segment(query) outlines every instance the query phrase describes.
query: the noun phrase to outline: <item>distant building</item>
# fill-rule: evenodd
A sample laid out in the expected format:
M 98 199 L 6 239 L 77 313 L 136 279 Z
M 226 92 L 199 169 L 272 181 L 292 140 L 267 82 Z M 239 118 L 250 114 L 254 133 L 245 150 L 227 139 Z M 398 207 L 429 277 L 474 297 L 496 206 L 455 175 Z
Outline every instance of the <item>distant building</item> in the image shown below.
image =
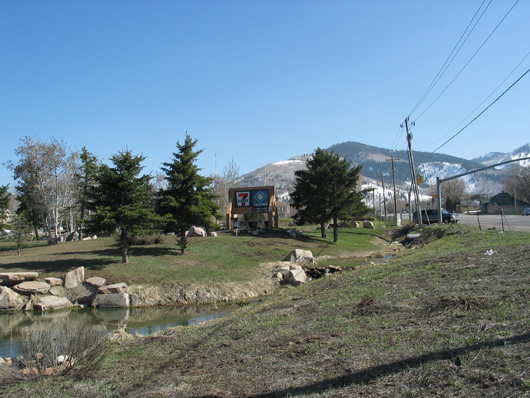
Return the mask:
M 490 196 L 487 194 L 474 194 L 467 197 L 461 200 L 461 204 L 458 205 L 456 211 L 459 213 L 476 213 L 483 212 L 485 207 L 490 201 Z
M 292 210 L 289 204 L 286 204 L 278 200 L 276 202 L 278 214 L 279 214 L 279 218 L 288 218 L 292 217 Z
M 525 208 L 530 207 L 530 203 L 515 198 L 511 195 L 507 193 L 503 192 L 489 198 L 490 202 L 483 206 L 483 213 L 488 214 L 500 214 L 502 208 L 503 214 L 519 214 Z

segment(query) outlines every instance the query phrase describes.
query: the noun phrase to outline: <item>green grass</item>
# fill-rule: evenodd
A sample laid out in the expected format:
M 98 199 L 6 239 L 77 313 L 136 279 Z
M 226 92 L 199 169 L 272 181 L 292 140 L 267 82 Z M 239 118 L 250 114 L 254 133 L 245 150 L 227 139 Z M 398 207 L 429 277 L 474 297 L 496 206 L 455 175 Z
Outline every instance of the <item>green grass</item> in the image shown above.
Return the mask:
M 5 387 L 5 396 L 93 396 L 108 397 L 131 396 L 238 397 L 271 398 L 275 397 L 426 396 L 463 397 L 526 396 L 529 390 L 530 326 L 530 291 L 529 234 L 507 233 L 501 236 L 496 232 L 442 226 L 428 228 L 408 256 L 317 280 L 296 288 L 286 286 L 260 304 L 244 306 L 227 317 L 191 327 L 175 327 L 151 336 L 111 345 L 111 353 L 94 369 L 85 369 L 84 378 L 62 377 L 42 378 Z M 343 247 L 315 238 L 310 244 L 324 244 L 323 253 L 340 253 Z M 491 256 L 484 254 L 489 248 L 497 252 Z
M 326 239 L 320 238 L 315 231 L 315 226 L 307 226 L 303 228 L 307 234 L 302 238 L 296 239 L 277 234 L 260 234 L 256 236 L 240 233 L 238 237 L 228 233 L 221 233 L 218 237 L 190 238 L 190 244 L 185 255 L 181 254 L 174 236 L 164 236 L 164 243 L 144 246 L 134 246 L 129 249 L 129 264 L 122 264 L 120 252 L 113 238 L 101 238 L 96 240 L 73 242 L 50 246 L 42 242 L 36 242 L 23 249 L 21 255 L 17 257 L 14 243 L 0 242 L 0 272 L 37 271 L 40 278 L 52 276 L 61 277 L 67 272 L 84 265 L 86 277 L 97 276 L 105 278 L 109 283 L 124 282 L 131 284 L 141 283 L 151 285 L 171 284 L 176 281 L 180 283 L 235 282 L 251 281 L 260 270 L 258 265 L 262 263 L 283 260 L 291 250 L 300 249 L 312 250 L 314 256 L 360 256 L 383 248 L 374 241 L 377 234 L 383 234 L 385 230 L 341 229 L 339 235 L 339 242 L 333 243 L 331 229 Z

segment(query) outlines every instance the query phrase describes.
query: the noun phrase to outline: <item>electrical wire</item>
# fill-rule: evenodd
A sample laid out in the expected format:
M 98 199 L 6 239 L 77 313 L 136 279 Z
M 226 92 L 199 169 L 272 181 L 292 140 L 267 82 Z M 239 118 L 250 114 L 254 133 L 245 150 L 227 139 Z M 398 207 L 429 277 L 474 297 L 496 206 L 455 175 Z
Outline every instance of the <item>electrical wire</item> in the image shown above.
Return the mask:
M 467 62 L 456 75 L 442 91 L 431 103 L 422 113 L 415 118 L 415 120 L 419 119 L 424 113 L 432 107 L 432 106 L 445 92 L 459 76 L 474 58 L 499 27 L 506 18 L 517 4 L 518 4 L 519 0 L 517 0 L 514 4 L 508 11 L 501 20 L 476 51 Z
M 485 12 L 489 7 L 492 1 L 491 0 L 483 11 L 471 30 L 463 40 L 463 38 L 480 11 L 486 0 L 483 0 L 473 17 L 464 31 L 450 53 L 442 66 L 431 82 L 430 84 L 420 99 L 409 114 L 409 117 L 418 107 L 424 100 L 432 90 L 437 83 L 443 75 L 463 46 L 481 19 Z
M 526 75 L 530 72 L 530 69 L 529 69 L 525 72 L 501 94 L 481 112 L 467 124 L 450 138 L 437 148 L 433 151 L 430 153 L 434 153 L 436 152 L 457 136 L 470 125 L 475 121 L 483 114 L 494 104 L 512 88 Z
M 394 140 L 391 147 L 391 150 L 395 149 L 396 146 L 399 139 L 400 133 L 402 129 L 401 125 L 397 130 L 395 134 Z
M 423 149 L 428 147 L 440 141 L 454 131 L 460 126 L 475 113 L 475 111 L 481 107 L 487 100 L 493 96 L 496 91 L 500 88 L 517 69 L 530 55 L 529 51 L 523 58 L 516 66 L 496 88 L 478 105 L 458 124 L 452 129 L 441 137 L 433 142 L 418 149 Z

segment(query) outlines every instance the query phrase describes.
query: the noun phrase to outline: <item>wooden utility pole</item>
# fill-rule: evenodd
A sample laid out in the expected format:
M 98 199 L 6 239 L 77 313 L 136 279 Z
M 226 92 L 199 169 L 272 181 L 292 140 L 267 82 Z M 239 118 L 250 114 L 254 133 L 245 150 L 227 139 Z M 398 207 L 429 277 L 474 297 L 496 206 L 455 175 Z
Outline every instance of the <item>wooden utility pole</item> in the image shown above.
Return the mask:
M 385 222 L 386 220 L 387 214 L 386 201 L 385 190 L 384 181 L 384 177 L 382 172 L 381 175 L 382 182 L 383 198 L 383 202 L 384 210 Z
M 392 155 L 390 159 L 384 159 L 387 161 L 391 161 L 392 163 L 392 168 L 393 184 L 394 204 L 394 225 L 397 226 L 401 224 L 398 220 L 397 198 L 396 187 L 395 168 L 394 164 L 395 160 L 393 156 Z M 386 212 L 386 201 L 385 203 L 385 214 Z M 396 161 L 402 161 L 398 159 L 397 159 Z
M 408 116 L 405 120 L 405 124 L 407 135 L 408 148 L 409 148 L 408 152 L 409 162 L 411 172 L 411 176 L 412 182 L 411 180 L 412 187 L 414 191 L 415 201 L 418 223 L 419 227 L 421 228 L 423 224 L 422 219 L 419 196 L 419 193 L 415 168 L 413 157 L 413 154 L 411 146 L 412 135 L 409 130 L 408 121 Z
M 398 221 L 398 214 L 397 201 L 396 186 L 395 171 L 394 162 L 394 158 L 395 157 L 391 156 L 392 165 L 393 181 L 394 202 L 394 225 L 396 226 L 400 225 Z

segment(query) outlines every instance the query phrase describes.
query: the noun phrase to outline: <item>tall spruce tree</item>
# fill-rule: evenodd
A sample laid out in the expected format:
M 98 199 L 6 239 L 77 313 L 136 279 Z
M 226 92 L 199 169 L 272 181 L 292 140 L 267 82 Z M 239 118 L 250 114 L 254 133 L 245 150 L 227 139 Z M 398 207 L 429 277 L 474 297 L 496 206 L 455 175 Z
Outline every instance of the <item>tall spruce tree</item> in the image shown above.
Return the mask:
M 19 204 L 16 210 L 16 214 L 22 217 L 30 223 L 33 229 L 36 239 L 36 240 L 40 240 L 40 235 L 39 231 L 43 225 L 41 216 L 42 212 L 35 201 L 32 200 L 31 193 L 30 184 L 25 184 L 23 182 L 15 187 L 16 193 L 16 198 Z
M 11 233 L 9 239 L 17 244 L 17 254 L 20 255 L 22 247 L 24 246 L 24 242 L 32 240 L 30 233 L 31 229 L 31 224 L 25 219 L 24 215 L 19 214 L 15 214 L 12 218 L 10 223 Z
M 0 186 L 0 230 L 7 227 L 7 212 L 9 205 L 10 199 L 10 195 L 8 191 L 8 185 L 4 186 Z
M 122 263 L 128 263 L 128 248 L 131 244 L 134 236 L 141 235 L 151 232 L 154 226 L 160 219 L 155 212 L 152 198 L 149 175 L 140 175 L 143 168 L 140 163 L 146 158 L 142 156 L 133 156 L 129 149 L 111 157 L 114 167 L 103 165 L 99 167 L 99 171 L 95 177 L 95 183 L 90 192 L 90 199 L 87 203 L 89 209 L 95 212 L 87 222 L 88 231 L 99 232 L 119 233 L 119 244 L 122 256 Z
M 217 216 L 219 207 L 214 201 L 216 197 L 211 188 L 212 178 L 199 175 L 200 170 L 196 164 L 197 158 L 202 151 L 192 151 L 198 140 L 193 140 L 187 133 L 184 144 L 177 143 L 178 153 L 173 153 L 174 158 L 171 163 L 164 163 L 162 168 L 167 182 L 167 188 L 159 191 L 158 210 L 166 219 L 166 230 L 178 233 L 180 237 L 178 243 L 182 254 L 185 254 L 188 244 L 186 232 L 193 226 L 205 227 L 208 231 L 213 225 L 212 216 Z
M 362 194 L 356 190 L 362 166 L 352 167 L 348 161 L 332 151 L 328 152 L 318 148 L 312 157 L 306 161 L 306 169 L 295 172 L 295 183 L 294 192 L 290 195 L 293 202 L 291 206 L 295 208 L 300 222 L 315 222 L 321 225 L 321 237 L 326 238 L 326 225 L 331 219 L 334 226 L 334 242 L 338 242 L 338 219 L 349 219 L 355 214 L 364 214 L 368 211 L 362 200 Z
M 84 147 L 83 146 L 80 156 L 81 164 L 78 172 L 76 175 L 78 182 L 78 187 L 79 195 L 78 199 L 80 224 L 80 237 L 82 240 L 84 233 L 84 221 L 90 217 L 88 206 L 89 206 L 90 196 L 90 192 L 95 183 L 95 179 L 99 170 L 97 158 Z

